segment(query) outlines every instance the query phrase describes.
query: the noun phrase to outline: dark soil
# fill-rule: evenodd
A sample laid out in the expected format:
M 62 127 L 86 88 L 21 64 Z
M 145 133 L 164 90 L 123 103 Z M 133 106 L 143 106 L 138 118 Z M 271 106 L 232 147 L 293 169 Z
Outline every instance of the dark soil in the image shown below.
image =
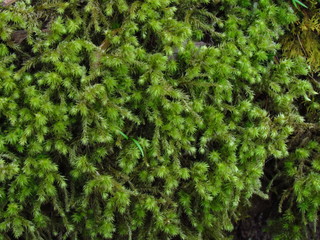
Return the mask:
M 266 231 L 267 225 L 267 221 L 271 215 L 272 211 L 270 211 L 273 207 L 270 201 L 262 199 L 258 197 L 254 197 L 252 201 L 253 202 L 252 206 L 248 211 L 246 216 L 235 225 L 235 229 L 233 232 L 234 240 L 272 240 L 271 235 Z

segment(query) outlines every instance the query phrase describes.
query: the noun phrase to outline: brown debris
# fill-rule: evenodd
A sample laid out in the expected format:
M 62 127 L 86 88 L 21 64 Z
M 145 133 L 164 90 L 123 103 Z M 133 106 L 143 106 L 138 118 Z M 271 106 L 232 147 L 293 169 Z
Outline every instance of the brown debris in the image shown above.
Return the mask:
M 14 43 L 19 44 L 20 44 L 27 38 L 28 34 L 29 33 L 25 30 L 18 30 L 14 31 L 11 35 L 11 39 Z M 40 30 L 44 33 L 49 33 L 50 31 L 51 30 L 47 28 Z
M 14 32 L 13 32 L 11 36 L 14 43 L 19 44 L 25 40 L 27 38 L 28 34 L 26 30 L 18 30 Z
M 6 7 L 12 4 L 18 0 L 5 0 L 0 4 L 4 7 Z

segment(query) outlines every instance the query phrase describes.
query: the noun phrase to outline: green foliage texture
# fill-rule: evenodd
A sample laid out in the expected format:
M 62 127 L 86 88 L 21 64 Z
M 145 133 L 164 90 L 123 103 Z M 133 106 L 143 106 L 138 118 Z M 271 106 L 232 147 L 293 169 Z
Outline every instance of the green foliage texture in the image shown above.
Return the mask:
M 296 105 L 301 115 L 304 119 L 304 123 L 296 126 L 294 133 L 290 138 L 288 144 L 289 156 L 280 160 L 276 160 L 274 170 L 275 176 L 270 182 L 270 187 L 274 181 L 282 184 L 274 184 L 271 188 L 277 195 L 280 216 L 270 221 L 270 225 L 275 239 L 319 239 L 319 227 L 318 223 L 320 204 L 320 100 L 319 95 L 314 95 L 308 99 L 296 101 Z M 281 58 L 287 58 L 304 57 L 309 66 L 309 73 L 307 77 L 308 81 L 312 84 L 314 90 L 320 92 L 320 17 L 319 13 L 320 9 L 320 2 L 315 0 L 304 1 L 308 8 L 304 8 L 296 9 L 298 19 L 290 25 L 289 30 L 281 39 L 282 47 L 281 46 L 282 54 Z
M 188 239 L 225 239 L 239 216 L 238 207 L 249 203 L 253 194 L 268 197 L 261 190 L 261 180 L 266 159 L 288 158 L 288 174 L 296 174 L 289 165 L 293 161 L 287 145 L 288 137 L 301 125 L 306 124 L 295 102 L 309 100 L 315 93 L 311 84 L 300 76 L 308 74 L 302 57 L 277 61 L 275 56 L 280 47 L 277 42 L 285 27 L 297 18 L 284 1 L 214 0 L 103 0 L 39 1 L 21 0 L 0 9 L 0 239 L 46 240 L 51 239 Z M 313 220 L 319 206 L 319 194 L 316 203 L 303 203 L 309 194 L 300 191 L 299 186 L 307 192 L 306 181 L 319 192 L 319 158 L 311 167 L 318 171 L 296 179 L 294 190 L 303 207 Z M 319 143 L 314 141 L 307 145 L 307 151 L 299 148 L 293 154 L 303 160 L 319 149 Z M 18 33 L 24 33 L 27 37 L 18 42 L 11 37 Z M 206 42 L 206 46 L 199 47 L 198 41 Z

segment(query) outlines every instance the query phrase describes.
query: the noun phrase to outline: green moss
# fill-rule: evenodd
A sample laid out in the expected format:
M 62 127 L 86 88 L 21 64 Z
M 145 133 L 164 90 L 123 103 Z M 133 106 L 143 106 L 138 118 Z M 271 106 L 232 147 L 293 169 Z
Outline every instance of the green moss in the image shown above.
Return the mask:
M 314 94 L 310 83 L 299 78 L 307 73 L 302 59 L 274 61 L 274 57 L 279 48 L 278 39 L 284 29 L 294 18 L 285 5 L 277 5 L 267 0 L 252 4 L 248 1 L 170 0 L 126 1 L 50 1 L 38 1 L 18 1 L 0 11 L 0 138 L 0 232 L 2 238 L 45 239 L 170 239 L 177 236 L 183 239 L 225 239 L 225 231 L 231 231 L 240 204 L 246 204 L 253 194 L 261 194 L 261 179 L 265 162 L 268 157 L 282 158 L 288 156 L 287 140 L 294 126 L 303 122 L 294 104 L 297 99 Z M 26 39 L 10 37 L 22 29 Z M 137 141 L 129 141 L 121 136 L 121 132 Z M 195 41 L 204 41 L 206 46 L 199 47 Z

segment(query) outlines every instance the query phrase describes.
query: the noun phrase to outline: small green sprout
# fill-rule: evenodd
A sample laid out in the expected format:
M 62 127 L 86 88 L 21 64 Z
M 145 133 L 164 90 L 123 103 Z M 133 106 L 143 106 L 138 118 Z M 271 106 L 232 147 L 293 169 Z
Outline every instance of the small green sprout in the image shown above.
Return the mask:
M 305 8 L 308 8 L 305 4 L 298 0 L 292 0 L 293 5 L 297 8 L 298 8 L 298 4 L 299 5 Z
M 129 139 L 133 141 L 136 145 L 140 151 L 142 155 L 143 158 L 144 156 L 144 152 L 141 146 L 137 140 L 126 135 L 126 134 L 119 130 L 119 132 L 125 139 L 129 140 Z

